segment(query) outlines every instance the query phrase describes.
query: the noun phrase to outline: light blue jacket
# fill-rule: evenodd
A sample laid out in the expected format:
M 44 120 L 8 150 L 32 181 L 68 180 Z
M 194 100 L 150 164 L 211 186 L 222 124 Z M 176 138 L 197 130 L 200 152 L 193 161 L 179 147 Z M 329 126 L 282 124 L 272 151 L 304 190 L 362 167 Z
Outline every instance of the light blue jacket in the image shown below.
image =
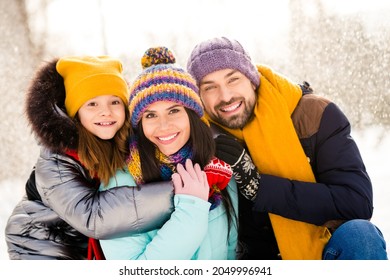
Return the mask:
M 228 237 L 227 213 L 221 202 L 221 205 L 210 211 L 210 203 L 201 199 L 187 195 L 174 195 L 174 202 L 175 209 L 170 218 L 160 229 L 151 231 L 141 234 L 135 234 L 119 238 L 99 241 L 105 255 L 106 259 L 119 260 L 188 260 L 190 259 L 217 260 L 235 259 L 238 231 L 235 217 L 233 220 Z M 115 177 L 111 179 L 107 187 L 101 186 L 101 190 L 122 185 L 136 185 L 132 176 L 127 172 L 119 171 Z M 238 218 L 238 209 L 237 188 L 234 179 L 232 178 L 227 188 L 232 201 L 233 207 Z M 153 202 L 152 204 L 146 207 L 153 207 Z

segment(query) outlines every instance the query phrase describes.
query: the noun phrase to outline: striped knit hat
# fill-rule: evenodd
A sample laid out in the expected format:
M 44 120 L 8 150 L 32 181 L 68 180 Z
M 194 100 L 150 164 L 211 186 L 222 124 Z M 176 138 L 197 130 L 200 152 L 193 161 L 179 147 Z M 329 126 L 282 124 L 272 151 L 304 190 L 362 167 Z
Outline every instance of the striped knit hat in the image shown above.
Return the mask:
M 203 109 L 199 94 L 199 90 L 193 77 L 184 70 L 174 65 L 175 58 L 171 51 L 165 47 L 158 47 L 154 48 L 149 48 L 145 53 L 141 60 L 143 70 L 130 87 L 129 109 L 131 113 L 131 122 L 133 127 L 136 127 L 141 119 L 143 114 L 148 107 L 155 102 L 160 101 L 169 101 L 176 102 L 194 111 L 201 117 L 203 116 Z

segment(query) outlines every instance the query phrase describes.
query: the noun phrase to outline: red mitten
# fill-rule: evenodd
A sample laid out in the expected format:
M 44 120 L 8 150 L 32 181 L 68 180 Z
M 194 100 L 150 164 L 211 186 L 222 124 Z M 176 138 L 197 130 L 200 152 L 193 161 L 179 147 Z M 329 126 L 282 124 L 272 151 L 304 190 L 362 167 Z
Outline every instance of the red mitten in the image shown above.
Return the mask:
M 229 182 L 232 176 L 233 172 L 229 164 L 219 159 L 214 157 L 204 168 L 208 181 L 210 188 L 209 196 L 209 200 L 212 204 L 211 210 L 212 209 L 219 205 L 221 200 L 221 196 L 220 192 L 225 189 Z

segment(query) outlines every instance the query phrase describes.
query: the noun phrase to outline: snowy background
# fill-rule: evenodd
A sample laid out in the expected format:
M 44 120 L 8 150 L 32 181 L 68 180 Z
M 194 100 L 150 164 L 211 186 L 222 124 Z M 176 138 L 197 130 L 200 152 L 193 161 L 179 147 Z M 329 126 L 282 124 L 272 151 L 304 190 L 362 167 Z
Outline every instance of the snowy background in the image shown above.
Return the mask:
M 38 153 L 38 149 L 23 116 L 23 104 L 24 92 L 35 69 L 41 61 L 67 54 L 108 54 L 120 57 L 124 61 L 125 73 L 131 80 L 140 69 L 139 59 L 149 46 L 164 45 L 174 50 L 179 64 L 184 66 L 189 53 L 195 44 L 202 40 L 217 36 L 225 36 L 238 39 L 247 49 L 255 62 L 265 63 L 296 81 L 308 80 L 317 92 L 334 100 L 345 112 L 351 121 L 353 129 L 352 134 L 359 146 L 374 187 L 374 214 L 372 220 L 382 231 L 390 243 L 390 174 L 389 170 L 390 142 L 390 103 L 390 1 L 366 0 L 208 0 L 189 1 L 175 0 L 138 0 L 134 1 L 118 0 L 0 0 L 0 124 L 2 128 L 0 132 L 0 260 L 8 259 L 4 237 L 4 227 L 11 212 L 24 193 L 24 186 Z

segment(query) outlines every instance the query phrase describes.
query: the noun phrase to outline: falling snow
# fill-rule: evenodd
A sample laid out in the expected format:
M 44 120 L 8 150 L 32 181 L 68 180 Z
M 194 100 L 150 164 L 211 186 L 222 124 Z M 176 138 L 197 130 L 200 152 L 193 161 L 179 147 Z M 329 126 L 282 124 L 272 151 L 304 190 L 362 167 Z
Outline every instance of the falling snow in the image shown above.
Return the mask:
M 310 2 L 302 0 L 248 1 L 201 0 L 189 2 L 177 0 L 167 0 L 164 7 L 160 7 L 162 1 L 90 0 L 28 0 L 26 5 L 21 1 L 0 1 L 0 35 L 7 40 L 0 40 L 0 87 L 1 91 L 0 108 L 0 120 L 2 129 L 0 133 L 0 187 L 2 191 L 0 209 L 0 259 L 8 259 L 4 237 L 4 226 L 13 208 L 24 193 L 24 185 L 38 154 L 38 148 L 24 117 L 24 93 L 36 68 L 41 62 L 54 57 L 71 54 L 109 54 L 120 58 L 124 61 L 125 74 L 131 81 L 140 70 L 140 56 L 149 46 L 164 45 L 174 50 L 179 64 L 185 67 L 186 59 L 194 45 L 202 40 L 221 35 L 238 39 L 248 50 L 255 62 L 266 64 L 297 82 L 308 81 L 317 93 L 334 100 L 343 110 L 352 122 L 353 135 L 359 146 L 374 186 L 374 213 L 372 221 L 379 226 L 386 238 L 390 241 L 390 189 L 387 185 L 390 180 L 389 164 L 390 150 L 390 108 L 390 17 L 390 2 L 377 0 L 366 1 L 350 0 L 314 0 Z

